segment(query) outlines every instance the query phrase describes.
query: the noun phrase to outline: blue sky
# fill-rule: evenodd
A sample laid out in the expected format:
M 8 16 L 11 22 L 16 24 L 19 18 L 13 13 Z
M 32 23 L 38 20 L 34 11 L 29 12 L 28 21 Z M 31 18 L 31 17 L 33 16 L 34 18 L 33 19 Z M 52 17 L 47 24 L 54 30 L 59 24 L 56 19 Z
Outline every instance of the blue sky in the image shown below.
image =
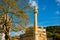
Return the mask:
M 38 8 L 38 26 L 44 26 L 42 27 L 46 26 L 59 25 L 60 25 L 60 0 L 33 0 L 31 1 L 36 1 L 38 5 L 37 4 Z M 33 13 L 29 13 L 29 17 L 31 18 L 30 24 L 27 26 L 33 26 L 34 24 L 34 14 Z M 0 3 L 1 5 L 1 1 Z
M 38 0 L 38 26 L 43 26 L 44 27 L 45 26 L 49 26 L 60 25 L 60 0 Z M 33 15 L 35 14 L 30 14 L 31 19 L 31 23 L 29 24 L 30 26 L 34 24 L 34 16 Z

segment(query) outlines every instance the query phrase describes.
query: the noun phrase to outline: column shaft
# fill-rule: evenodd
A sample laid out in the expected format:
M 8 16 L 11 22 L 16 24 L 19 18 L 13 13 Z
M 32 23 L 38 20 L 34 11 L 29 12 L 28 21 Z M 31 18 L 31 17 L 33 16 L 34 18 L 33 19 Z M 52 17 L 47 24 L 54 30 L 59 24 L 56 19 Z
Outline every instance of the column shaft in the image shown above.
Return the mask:
M 37 13 L 35 13 L 34 16 L 34 24 L 35 32 L 34 30 L 35 36 L 35 38 L 33 39 L 38 40 L 38 31 L 37 27 L 38 29 L 37 24 Z

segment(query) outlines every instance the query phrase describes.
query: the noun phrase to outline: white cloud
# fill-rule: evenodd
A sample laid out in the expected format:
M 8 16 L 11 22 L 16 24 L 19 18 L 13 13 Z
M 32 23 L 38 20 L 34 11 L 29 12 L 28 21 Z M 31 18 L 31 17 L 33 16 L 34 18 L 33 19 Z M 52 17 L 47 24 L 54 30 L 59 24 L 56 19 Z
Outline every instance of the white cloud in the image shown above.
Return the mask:
M 38 9 L 38 6 L 36 2 L 37 1 L 34 1 L 30 0 L 29 2 L 33 8 L 35 5 Z
M 10 32 L 10 35 L 13 36 L 20 36 L 18 35 L 26 33 L 22 30 L 23 31 L 15 32 Z
M 60 0 L 56 0 L 57 4 L 57 6 L 60 6 Z
M 56 0 L 56 2 L 60 3 L 60 0 Z
M 11 32 L 10 35 L 13 36 L 19 36 L 20 34 L 20 32 Z
M 58 11 L 56 11 L 56 14 L 60 14 L 60 12 Z
M 33 4 L 30 5 L 34 6 L 37 6 L 37 3 L 34 1 L 30 2 Z

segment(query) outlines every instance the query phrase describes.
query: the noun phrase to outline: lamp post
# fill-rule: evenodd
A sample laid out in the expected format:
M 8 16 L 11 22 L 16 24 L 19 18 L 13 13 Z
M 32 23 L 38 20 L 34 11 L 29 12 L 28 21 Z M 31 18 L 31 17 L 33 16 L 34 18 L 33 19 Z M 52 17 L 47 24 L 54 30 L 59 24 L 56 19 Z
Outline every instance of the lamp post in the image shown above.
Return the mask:
M 34 40 L 38 40 L 38 32 L 37 21 L 37 15 L 38 11 L 36 6 L 34 6 Z

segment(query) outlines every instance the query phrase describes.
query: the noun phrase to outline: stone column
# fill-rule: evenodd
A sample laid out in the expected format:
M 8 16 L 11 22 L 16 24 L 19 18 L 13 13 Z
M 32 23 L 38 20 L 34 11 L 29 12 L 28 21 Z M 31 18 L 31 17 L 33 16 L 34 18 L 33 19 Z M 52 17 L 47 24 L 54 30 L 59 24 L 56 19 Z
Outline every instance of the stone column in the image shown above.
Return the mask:
M 34 30 L 35 28 L 34 33 L 34 40 L 38 40 L 38 36 L 37 27 L 38 29 L 37 24 L 37 13 L 38 11 L 35 5 L 34 7 Z

